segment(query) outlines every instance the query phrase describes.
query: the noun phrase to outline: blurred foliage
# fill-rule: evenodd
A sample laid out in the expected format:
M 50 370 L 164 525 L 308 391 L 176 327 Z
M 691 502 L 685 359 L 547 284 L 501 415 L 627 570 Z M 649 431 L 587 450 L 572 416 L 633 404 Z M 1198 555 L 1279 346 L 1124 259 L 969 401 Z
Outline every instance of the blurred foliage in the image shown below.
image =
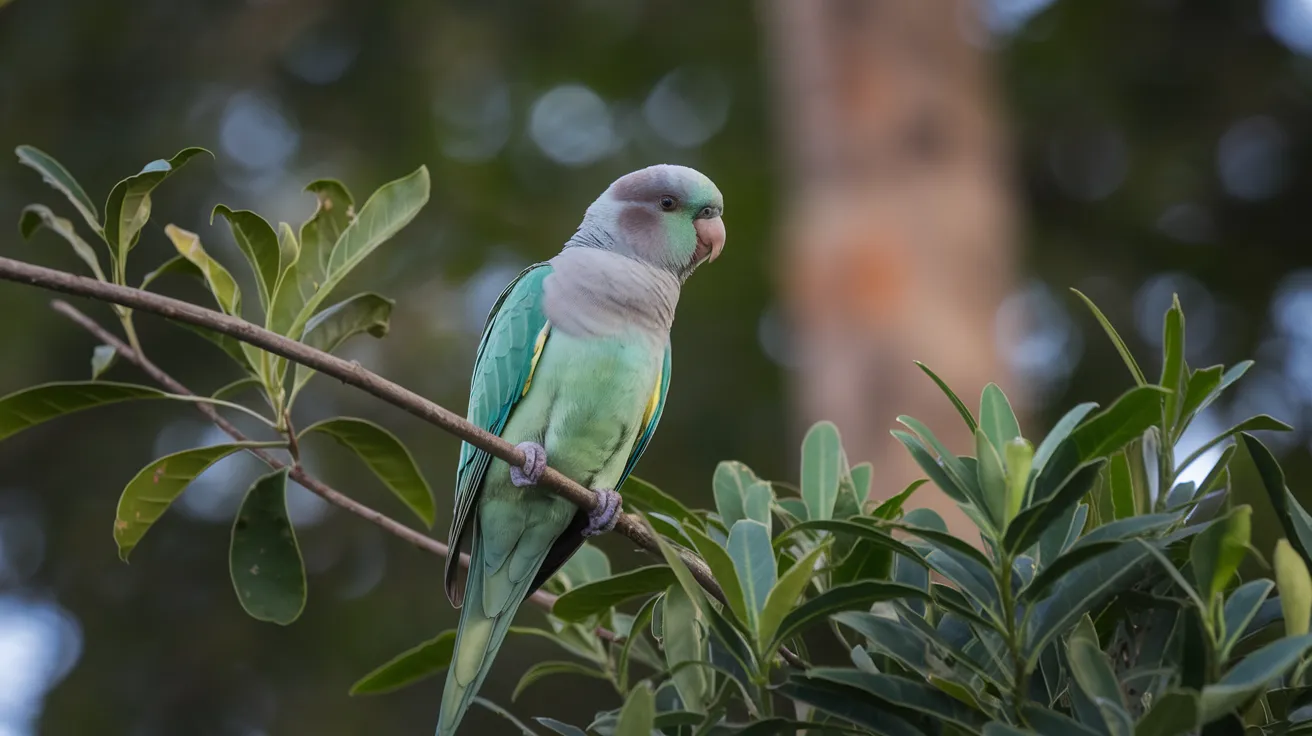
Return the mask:
M 220 219 L 208 225 L 214 201 L 297 224 L 315 211 L 304 182 L 331 176 L 368 191 L 423 162 L 433 177 L 430 203 L 381 258 L 369 261 L 343 289 L 376 288 L 395 300 L 389 341 L 355 340 L 343 353 L 446 406 L 462 406 L 479 324 L 496 293 L 520 266 L 555 253 L 594 196 L 619 173 L 660 160 L 698 166 L 726 192 L 731 245 L 712 273 L 685 291 L 673 337 L 677 373 L 661 429 L 638 472 L 688 505 L 709 505 L 716 461 L 740 456 L 765 477 L 787 477 L 798 470 L 787 423 L 786 373 L 771 362 L 772 269 L 776 200 L 788 192 L 771 137 L 770 52 L 748 5 L 632 2 L 503 3 L 294 0 L 139 2 L 129 10 L 87 0 L 28 0 L 0 9 L 0 151 L 27 141 L 73 165 L 98 207 L 123 172 L 196 141 L 218 153 L 192 162 L 157 198 L 137 250 L 132 284 L 176 252 L 163 223 L 195 233 L 230 268 L 243 257 Z M 1056 1 L 1011 34 L 992 38 L 1027 220 L 1028 272 L 1050 286 L 1024 302 L 1062 348 L 1035 381 L 1037 408 L 1053 423 L 1066 405 L 1118 396 L 1117 356 L 1063 291 L 1074 284 L 1107 310 L 1137 354 L 1159 345 L 1159 317 L 1176 291 L 1190 316 L 1190 360 L 1199 366 L 1258 356 L 1255 372 L 1213 411 L 1212 424 L 1262 412 L 1307 427 L 1306 345 L 1272 298 L 1301 294 L 1285 276 L 1312 263 L 1301 239 L 1308 191 L 1309 64 L 1264 29 L 1264 1 Z M 431 718 L 440 685 L 432 681 L 384 699 L 349 701 L 339 695 L 365 670 L 455 620 L 437 585 L 440 567 L 427 557 L 288 488 L 289 509 L 307 566 L 310 607 L 287 631 L 243 619 L 223 574 L 232 518 L 262 466 L 236 457 L 216 464 L 126 567 L 116 561 L 104 530 L 123 485 L 153 457 L 220 439 L 187 407 L 145 401 L 42 426 L 0 445 L 0 632 L 39 632 L 36 654 L 5 663 L 31 677 L 2 683 L 20 705 L 0 712 L 0 724 L 40 722 L 40 733 L 400 733 Z M 94 340 L 47 309 L 48 296 L 32 289 L 0 288 L 0 341 L 13 347 L 0 362 L 0 394 L 45 380 L 85 380 Z M 619 145 L 587 165 L 565 166 L 545 154 L 530 132 L 535 101 L 563 84 L 583 84 L 606 101 Z M 452 439 L 328 381 L 314 381 L 297 402 L 299 427 L 343 413 L 387 424 L 429 479 L 448 478 L 458 447 Z M 706 142 L 678 146 L 652 128 L 643 104 L 672 70 L 710 70 L 729 94 L 723 123 Z M 140 339 L 158 363 L 200 393 L 238 378 L 203 339 L 155 319 L 140 319 Z M 363 465 L 338 453 L 329 438 L 309 438 L 302 449 L 341 488 L 399 517 L 408 512 Z M 503 652 L 484 694 L 505 703 L 518 677 L 551 649 L 527 638 Z M 28 168 L 0 165 L 0 222 L 17 222 L 23 205 L 49 194 Z M 1254 505 L 1254 541 L 1270 559 L 1278 525 L 1255 472 L 1234 478 L 1236 498 Z M 24 246 L 15 233 L 0 253 L 74 270 L 79 256 L 44 232 Z M 515 709 L 583 723 L 594 704 L 529 688 Z M 1293 477 L 1308 477 L 1307 434 L 1271 442 Z M 197 300 L 210 298 L 203 286 L 175 282 L 160 289 Z M 474 712 L 469 728 L 504 726 L 497 716 Z M 617 561 L 633 559 L 624 544 L 602 540 Z M 131 370 L 112 363 L 103 378 L 125 380 Z M 259 293 L 254 280 L 237 273 L 244 294 Z M 441 524 L 445 483 L 434 480 Z M 59 682 L 43 704 L 41 683 Z

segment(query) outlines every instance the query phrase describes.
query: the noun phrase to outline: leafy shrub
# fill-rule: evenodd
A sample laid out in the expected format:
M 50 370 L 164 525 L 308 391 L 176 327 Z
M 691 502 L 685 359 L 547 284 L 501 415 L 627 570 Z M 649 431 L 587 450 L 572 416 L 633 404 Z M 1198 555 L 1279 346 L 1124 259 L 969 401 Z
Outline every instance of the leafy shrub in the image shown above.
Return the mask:
M 1085 299 L 1126 363 L 1135 385 L 1104 409 L 1090 402 L 1071 408 L 1037 444 L 1024 436 L 1006 396 L 995 384 L 985 388 L 975 413 L 924 365 L 974 436 L 973 455 L 954 455 L 920 422 L 904 415 L 895 434 L 932 483 L 970 515 L 979 540 L 954 537 L 935 511 L 903 508 L 924 480 L 887 499 L 868 501 L 876 468 L 850 464 L 834 424 L 818 422 L 802 442 L 800 486 L 762 480 L 741 462 L 721 462 L 711 479 L 715 510 L 695 510 L 635 477 L 622 490 L 627 505 L 657 533 L 657 564 L 615 573 L 603 551 L 588 543 L 545 586 L 556 598 L 544 625 L 512 630 L 556 643 L 566 658 L 537 664 L 524 674 L 512 697 L 554 674 L 584 675 L 608 684 L 618 705 L 582 728 L 539 717 L 536 724 L 559 734 L 762 734 L 785 733 L 1144 735 L 1312 732 L 1307 670 L 1312 614 L 1312 519 L 1289 491 L 1276 459 L 1252 432 L 1289 428 L 1266 415 L 1244 420 L 1180 461 L 1173 450 L 1190 424 L 1252 365 L 1193 369 L 1184 360 L 1184 316 L 1177 300 L 1165 315 L 1162 375 L 1152 384 L 1105 317 Z M 125 488 L 113 532 L 124 557 L 194 477 L 222 456 L 243 450 L 286 449 L 293 457 L 251 487 L 234 524 L 230 565 L 239 600 L 252 617 L 287 624 L 305 605 L 305 574 L 282 498 L 299 436 L 321 431 L 355 451 L 428 527 L 435 518 L 432 495 L 405 448 L 384 428 L 344 416 L 295 432 L 290 407 L 312 372 L 232 338 L 194 326 L 232 358 L 245 375 L 210 398 L 98 380 L 117 348 L 96 349 L 92 381 L 40 385 L 0 399 L 0 438 L 73 411 L 123 400 L 176 398 L 259 415 L 279 439 L 193 449 L 162 458 L 144 468 Z M 321 308 L 332 289 L 350 270 L 408 222 L 428 198 L 428 174 L 422 169 L 377 191 L 356 214 L 348 191 L 339 182 L 313 182 L 320 207 L 298 231 L 219 206 L 256 277 L 266 327 L 329 352 L 357 333 L 385 335 L 391 301 L 367 293 Z M 21 146 L 18 157 L 63 192 L 110 252 L 110 276 L 70 222 L 38 204 L 25 209 L 19 228 L 26 237 L 43 225 L 68 240 L 98 280 L 126 284 L 127 257 L 150 213 L 150 191 L 200 149 L 150 164 L 113 188 L 103 219 L 71 175 L 46 154 Z M 1269 565 L 1275 579 L 1241 579 L 1240 566 L 1251 556 L 1251 508 L 1230 499 L 1230 470 L 1241 454 L 1255 466 L 1285 532 Z M 244 314 L 235 280 L 189 233 L 171 225 L 165 230 L 180 254 L 144 278 L 143 289 L 164 273 L 188 273 L 207 284 L 224 313 Z M 450 661 L 455 632 L 446 630 L 359 679 L 352 694 L 388 692 L 441 672 Z M 680 548 L 704 558 L 722 590 L 708 594 L 677 557 Z M 1225 450 L 1202 483 L 1180 481 L 1181 471 L 1217 445 Z M 262 393 L 267 414 L 223 399 L 248 386 Z M 133 351 L 140 353 L 129 309 L 114 307 Z M 528 734 L 538 732 L 495 704 L 479 699 Z

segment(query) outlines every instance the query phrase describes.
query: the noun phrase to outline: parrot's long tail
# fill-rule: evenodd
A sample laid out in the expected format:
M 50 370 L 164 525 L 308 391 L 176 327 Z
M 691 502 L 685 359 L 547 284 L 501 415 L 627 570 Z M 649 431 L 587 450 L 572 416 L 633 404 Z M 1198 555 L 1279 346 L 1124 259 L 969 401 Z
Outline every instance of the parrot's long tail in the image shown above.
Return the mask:
M 536 574 L 536 567 L 516 583 L 510 577 L 510 565 L 504 563 L 494 571 L 487 571 L 481 535 L 474 532 L 469 572 L 458 632 L 442 698 L 437 736 L 454 736 L 457 728 L 482 684 L 505 637 L 517 610 L 525 598 Z M 495 593 L 485 596 L 485 588 L 495 589 Z M 497 613 L 488 616 L 488 607 Z M 542 564 L 539 556 L 537 566 Z

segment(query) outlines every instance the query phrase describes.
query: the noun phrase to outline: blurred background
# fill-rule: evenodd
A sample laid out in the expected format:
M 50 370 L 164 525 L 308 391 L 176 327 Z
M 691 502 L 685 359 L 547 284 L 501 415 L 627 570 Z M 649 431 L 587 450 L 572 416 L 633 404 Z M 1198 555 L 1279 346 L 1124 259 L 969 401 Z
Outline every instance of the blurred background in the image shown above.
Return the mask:
M 337 296 L 367 287 L 398 300 L 389 337 L 350 342 L 344 355 L 447 406 L 462 411 L 477 337 L 490 303 L 519 268 L 555 254 L 592 200 L 619 174 L 660 161 L 696 166 L 715 180 L 726 196 L 727 252 L 686 285 L 674 331 L 675 377 L 664 420 L 637 473 L 692 504 L 710 505 L 710 477 L 718 460 L 741 459 L 766 478 L 795 480 L 800 433 L 820 417 L 838 421 L 851 460 L 875 462 L 875 495 L 890 496 L 916 475 L 886 434 L 898 413 L 918 416 L 965 452 L 954 411 L 910 361 L 924 360 L 972 403 L 990 379 L 1009 392 L 1033 438 L 1077 401 L 1108 402 L 1132 383 L 1116 354 L 1068 288 L 1087 292 L 1118 326 L 1150 375 L 1160 367 L 1161 318 L 1175 291 L 1186 309 L 1189 359 L 1195 367 L 1256 357 L 1259 365 L 1183 439 L 1184 453 L 1240 418 L 1261 411 L 1302 426 L 1312 408 L 1312 252 L 1305 237 L 1312 194 L 1312 0 L 771 0 L 731 3 L 564 0 L 553 2 L 221 0 L 16 0 L 0 8 L 0 149 L 30 143 L 61 159 L 99 204 L 117 180 L 190 144 L 213 149 L 217 160 L 196 159 L 156 193 L 154 215 L 133 258 L 133 282 L 172 253 L 161 228 L 168 222 L 198 232 L 210 251 L 251 284 L 224 223 L 208 224 L 216 202 L 298 224 L 314 210 L 305 182 L 336 176 L 362 201 L 374 188 L 425 163 L 433 175 L 433 197 L 419 217 L 358 270 Z M 288 629 L 254 621 L 241 613 L 226 572 L 230 518 L 259 464 L 241 456 L 218 463 L 189 488 L 126 564 L 118 562 L 109 528 L 121 486 L 155 456 L 223 438 L 188 407 L 146 405 L 102 409 L 32 429 L 0 445 L 0 735 L 427 734 L 436 722 L 439 678 L 384 697 L 348 699 L 347 689 L 362 673 L 456 621 L 440 587 L 440 562 L 299 490 L 289 498 L 309 570 L 310 606 Z M 0 283 L 0 394 L 45 381 L 87 378 L 94 339 L 48 309 L 49 293 Z M 440 500 L 435 536 L 445 538 L 457 443 L 430 426 L 324 378 L 316 378 L 298 404 L 300 424 L 343 413 L 380 421 L 410 444 Z M 25 203 L 41 201 L 72 217 L 64 199 L 10 157 L 0 169 L 0 253 L 81 273 L 67 246 L 47 232 L 24 244 L 12 226 Z M 190 333 L 142 315 L 136 324 L 152 358 L 194 390 L 208 392 L 238 376 L 220 352 Z M 530 687 L 511 710 L 581 723 L 619 700 L 592 681 L 563 677 Z M 318 440 L 306 448 L 308 466 L 336 487 L 403 520 L 408 516 L 355 459 Z M 560 654 L 521 638 L 505 647 L 483 693 L 502 704 L 527 665 Z M 1309 434 L 1273 436 L 1296 494 L 1308 502 Z M 620 567 L 638 559 L 618 537 L 600 542 Z M 201 290 L 179 282 L 164 291 L 209 304 Z M 506 724 L 475 710 L 467 721 L 501 733 Z M 104 324 L 114 323 L 104 305 L 78 303 Z M 106 378 L 144 380 L 128 365 L 117 365 Z

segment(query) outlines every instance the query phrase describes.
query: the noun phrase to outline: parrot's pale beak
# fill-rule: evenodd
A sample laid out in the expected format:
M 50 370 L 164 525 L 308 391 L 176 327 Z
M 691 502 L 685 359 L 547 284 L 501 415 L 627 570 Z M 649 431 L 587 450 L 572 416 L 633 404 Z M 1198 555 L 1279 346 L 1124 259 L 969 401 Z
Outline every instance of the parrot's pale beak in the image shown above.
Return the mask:
M 703 257 L 709 262 L 715 260 L 723 250 L 726 238 L 726 230 L 722 219 L 718 216 L 711 218 L 694 219 L 694 226 L 697 237 L 697 248 L 696 252 L 699 262 Z

